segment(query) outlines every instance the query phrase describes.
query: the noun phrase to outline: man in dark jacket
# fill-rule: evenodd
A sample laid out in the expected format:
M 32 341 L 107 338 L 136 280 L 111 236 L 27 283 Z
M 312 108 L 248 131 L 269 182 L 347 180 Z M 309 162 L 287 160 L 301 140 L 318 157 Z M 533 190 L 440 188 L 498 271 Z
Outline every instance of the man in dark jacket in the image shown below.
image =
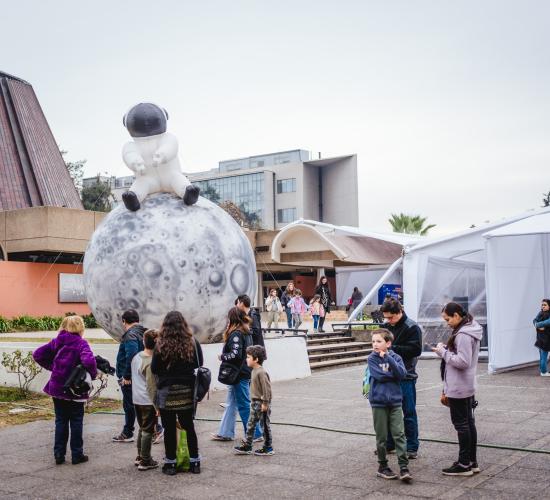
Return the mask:
M 418 434 L 418 422 L 416 410 L 416 381 L 418 377 L 416 370 L 417 360 L 422 351 L 422 333 L 417 323 L 407 317 L 399 301 L 392 299 L 387 299 L 380 309 L 386 321 L 385 327 L 395 336 L 391 348 L 394 352 L 400 355 L 407 370 L 407 376 L 400 383 L 403 397 L 402 404 L 408 455 L 410 459 L 416 459 L 419 445 Z M 391 450 L 396 448 L 390 434 L 386 449 Z
M 251 301 L 249 295 L 239 295 L 236 300 L 235 304 L 238 308 L 242 310 L 252 319 L 251 332 L 252 337 L 253 345 L 259 345 L 265 348 L 265 344 L 262 331 L 261 321 L 261 317 L 259 312 L 257 308 L 251 308 Z
M 136 416 L 132 398 L 131 375 L 131 365 L 133 357 L 139 352 L 144 349 L 143 340 L 143 335 L 146 329 L 139 324 L 139 314 L 134 310 L 126 310 L 122 316 L 122 326 L 125 331 L 120 343 L 116 363 L 116 374 L 118 378 L 123 398 L 123 407 L 125 415 L 125 424 L 121 433 L 117 436 L 113 437 L 113 442 L 130 442 L 134 441 L 134 428 Z

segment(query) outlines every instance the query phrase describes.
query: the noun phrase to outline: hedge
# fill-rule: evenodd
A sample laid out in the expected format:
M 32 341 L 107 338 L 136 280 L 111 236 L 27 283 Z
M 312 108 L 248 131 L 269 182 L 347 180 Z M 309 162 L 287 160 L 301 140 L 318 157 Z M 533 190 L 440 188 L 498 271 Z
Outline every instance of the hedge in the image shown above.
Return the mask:
M 58 329 L 64 317 L 51 316 L 33 317 L 24 315 L 8 319 L 0 316 L 0 333 L 38 331 L 54 331 Z M 87 315 L 82 315 L 86 328 L 97 328 L 99 327 L 92 313 Z M 66 316 L 75 315 L 76 313 L 69 312 L 64 315 Z

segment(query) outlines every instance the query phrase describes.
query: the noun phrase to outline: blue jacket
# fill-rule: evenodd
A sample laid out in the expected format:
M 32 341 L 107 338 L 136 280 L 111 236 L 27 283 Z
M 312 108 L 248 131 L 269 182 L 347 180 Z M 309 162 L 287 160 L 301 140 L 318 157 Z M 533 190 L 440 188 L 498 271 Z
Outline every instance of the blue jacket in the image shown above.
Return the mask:
M 143 340 L 143 335 L 146 330 L 142 325 L 135 325 L 128 330 L 122 337 L 117 356 L 116 365 L 116 374 L 118 378 L 131 379 L 131 363 L 133 358 L 136 354 L 144 349 Z
M 370 385 L 369 400 L 372 407 L 396 407 L 402 405 L 402 395 L 400 383 L 407 375 L 407 371 L 401 357 L 390 349 L 383 358 L 376 352 L 372 352 L 368 357 L 368 366 L 370 374 Z

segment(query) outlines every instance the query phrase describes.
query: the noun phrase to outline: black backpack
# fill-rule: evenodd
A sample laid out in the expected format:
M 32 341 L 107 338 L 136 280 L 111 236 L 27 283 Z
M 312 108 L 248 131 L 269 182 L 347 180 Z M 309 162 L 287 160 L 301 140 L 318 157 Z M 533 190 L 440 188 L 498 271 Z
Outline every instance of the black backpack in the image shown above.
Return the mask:
M 82 364 L 78 364 L 72 371 L 64 385 L 63 388 L 64 391 L 67 395 L 75 397 L 84 397 L 88 394 L 91 389 L 91 384 L 87 380 L 88 374 L 86 370 Z
M 203 366 L 199 366 L 196 373 L 195 377 L 194 394 L 194 408 L 196 412 L 196 404 L 203 400 L 206 395 L 208 394 L 211 382 L 211 371 L 207 368 Z M 195 339 L 195 352 L 197 360 L 197 364 L 200 364 L 200 360 L 198 355 L 198 351 L 196 343 L 197 342 Z

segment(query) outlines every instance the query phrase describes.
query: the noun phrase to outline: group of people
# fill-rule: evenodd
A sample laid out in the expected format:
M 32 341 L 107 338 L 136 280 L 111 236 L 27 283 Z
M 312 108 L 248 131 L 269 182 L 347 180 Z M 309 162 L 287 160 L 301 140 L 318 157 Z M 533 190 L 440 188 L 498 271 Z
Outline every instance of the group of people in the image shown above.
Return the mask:
M 296 287 L 293 281 L 289 281 L 279 300 L 277 289 L 271 289 L 268 296 L 265 300 L 265 306 L 268 313 L 267 324 L 269 330 L 274 323 L 276 328 L 278 328 L 279 313 L 285 311 L 287 320 L 287 327 L 290 329 L 298 329 L 302 323 L 304 314 L 309 311 L 313 320 L 313 328 L 315 333 L 319 332 L 324 333 L 323 328 L 326 316 L 330 313 L 330 309 L 335 303 L 332 297 L 327 277 L 322 276 L 308 305 L 302 295 L 302 291 Z
M 121 319 L 124 331 L 117 356 L 116 371 L 122 395 L 125 420 L 123 429 L 112 441 L 122 443 L 133 442 L 136 417 L 138 425 L 136 467 L 142 471 L 156 468 L 160 465 L 152 456 L 151 451 L 159 416 L 162 423 L 165 455 L 162 472 L 170 476 L 177 473 L 176 462 L 178 428 L 185 430 L 191 473 L 200 474 L 200 457 L 197 435 L 194 425 L 196 406 L 196 370 L 203 365 L 203 355 L 200 343 L 195 339 L 185 317 L 178 311 L 171 311 L 166 314 L 159 330 L 143 328 L 136 310 L 128 310 L 123 313 Z M 269 376 L 262 366 L 266 356 L 258 311 L 251 309 L 250 297 L 241 294 L 229 312 L 227 327 L 223 335 L 224 347 L 218 359 L 233 366 L 239 377 L 229 387 L 225 411 L 217 440 L 233 439 L 237 410 L 245 427 L 245 438 L 240 446 L 235 448 L 236 454 L 252 454 L 252 441 L 264 440 L 264 445 L 253 453 L 262 456 L 273 455 L 272 438 L 269 419 L 271 408 L 271 386 Z M 53 398 L 55 414 L 54 458 L 57 465 L 64 464 L 70 435 L 71 463 L 77 464 L 89 461 L 83 450 L 83 427 L 84 407 L 90 393 L 76 394 L 67 390 L 67 382 L 76 368 L 83 367 L 91 380 L 97 377 L 97 363 L 88 343 L 84 338 L 84 322 L 80 316 L 68 316 L 63 320 L 56 338 L 34 351 L 33 356 L 37 363 L 52 373 L 44 391 Z
M 372 335 L 373 352 L 368 356 L 366 376 L 364 382 L 368 389 L 368 398 L 371 405 L 376 436 L 376 453 L 379 465 L 377 476 L 387 479 L 399 478 L 408 483 L 412 478 L 408 466 L 410 460 L 417 459 L 419 446 L 416 406 L 416 362 L 422 351 L 422 337 L 420 328 L 414 321 L 407 317 L 400 302 L 395 299 L 388 299 L 380 308 L 386 322 L 385 327 L 374 331 Z M 456 476 L 469 476 L 481 471 L 477 462 L 477 433 L 475 424 L 474 411 L 477 404 L 475 400 L 475 377 L 482 333 L 482 328 L 460 304 L 450 302 L 442 309 L 442 318 L 453 331 L 445 343 L 441 342 L 430 347 L 441 359 L 441 375 L 443 382 L 443 389 L 440 400 L 442 404 L 449 407 L 451 420 L 458 434 L 459 448 L 458 460 L 441 472 L 445 475 Z M 387 453 L 397 453 L 399 475 L 393 472 L 388 463 Z

